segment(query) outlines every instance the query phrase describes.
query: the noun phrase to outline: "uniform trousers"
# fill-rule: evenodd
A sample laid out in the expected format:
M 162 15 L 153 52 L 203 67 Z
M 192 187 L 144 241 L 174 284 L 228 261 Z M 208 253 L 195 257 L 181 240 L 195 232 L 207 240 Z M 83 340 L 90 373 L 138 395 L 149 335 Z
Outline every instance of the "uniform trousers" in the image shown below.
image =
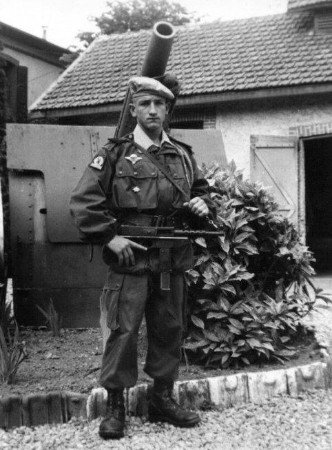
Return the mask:
M 105 389 L 115 389 L 132 387 L 136 384 L 138 376 L 137 361 L 138 357 L 137 346 L 139 329 L 145 312 L 147 331 L 148 346 L 144 370 L 152 378 L 157 378 L 167 383 L 177 379 L 181 354 L 181 346 L 183 341 L 186 297 L 186 282 L 184 273 L 171 273 L 170 281 L 171 291 L 160 290 L 160 274 L 148 272 L 140 274 L 117 273 L 109 269 L 108 278 L 101 297 L 101 323 L 106 321 L 110 333 L 105 345 L 101 368 L 100 383 Z

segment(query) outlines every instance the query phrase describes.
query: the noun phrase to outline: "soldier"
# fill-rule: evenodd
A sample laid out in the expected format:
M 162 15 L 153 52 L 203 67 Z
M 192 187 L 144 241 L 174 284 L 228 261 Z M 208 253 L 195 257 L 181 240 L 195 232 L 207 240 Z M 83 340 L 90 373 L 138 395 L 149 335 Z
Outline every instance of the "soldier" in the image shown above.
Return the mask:
M 189 241 L 172 250 L 171 263 L 170 290 L 162 290 L 160 286 L 160 260 L 158 252 L 117 234 L 118 224 L 178 226 L 178 211 L 186 209 L 199 218 L 208 215 L 211 202 L 208 192 L 208 183 L 201 175 L 190 147 L 168 136 L 164 130 L 163 125 L 174 97 L 172 91 L 155 79 L 144 77 L 133 77 L 129 83 L 132 99 L 130 110 L 137 123 L 133 133 L 122 139 L 111 139 L 88 166 L 72 195 L 71 210 L 82 239 L 89 242 L 104 244 L 104 259 L 109 268 L 106 282 L 101 298 L 101 322 L 106 321 L 110 333 L 105 346 L 101 368 L 100 383 L 108 392 L 106 416 L 100 424 L 99 435 L 105 439 L 116 439 L 124 436 L 125 413 L 123 389 L 134 386 L 137 380 L 137 341 L 139 328 L 144 314 L 146 318 L 148 347 L 144 371 L 154 380 L 148 411 L 150 421 L 167 422 L 179 427 L 191 427 L 201 422 L 197 413 L 181 408 L 172 397 L 173 386 L 178 374 L 184 328 L 186 297 L 185 271 L 192 267 L 192 249 Z

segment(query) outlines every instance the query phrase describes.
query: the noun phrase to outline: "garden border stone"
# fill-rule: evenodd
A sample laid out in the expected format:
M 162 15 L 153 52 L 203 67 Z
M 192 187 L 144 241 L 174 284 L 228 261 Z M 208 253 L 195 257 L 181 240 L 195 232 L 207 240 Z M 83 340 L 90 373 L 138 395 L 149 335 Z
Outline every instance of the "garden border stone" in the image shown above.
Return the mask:
M 332 387 L 332 357 L 325 362 L 316 362 L 296 367 L 271 371 L 250 372 L 192 380 L 175 382 L 174 395 L 182 406 L 195 409 L 204 409 L 214 406 L 225 408 L 245 403 L 261 403 L 277 395 L 290 395 L 296 397 L 300 392 L 318 388 L 328 389 Z M 80 417 L 92 420 L 105 414 L 106 406 L 106 390 L 102 388 L 94 388 L 89 395 L 72 392 L 53 391 L 46 394 L 31 394 L 26 396 L 14 395 L 0 399 L 0 428 L 7 429 L 22 426 L 34 426 L 67 422 L 73 417 Z M 125 391 L 125 402 L 128 415 L 146 416 L 150 388 L 149 384 L 142 384 Z

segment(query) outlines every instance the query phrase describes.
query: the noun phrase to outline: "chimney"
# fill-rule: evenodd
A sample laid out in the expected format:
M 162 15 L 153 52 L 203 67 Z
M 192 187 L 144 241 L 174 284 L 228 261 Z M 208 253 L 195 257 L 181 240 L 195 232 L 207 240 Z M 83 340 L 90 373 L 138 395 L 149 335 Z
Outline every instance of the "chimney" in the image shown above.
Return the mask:
M 47 28 L 49 27 L 45 26 L 42 26 L 43 32 L 43 36 L 41 37 L 45 40 L 47 40 Z

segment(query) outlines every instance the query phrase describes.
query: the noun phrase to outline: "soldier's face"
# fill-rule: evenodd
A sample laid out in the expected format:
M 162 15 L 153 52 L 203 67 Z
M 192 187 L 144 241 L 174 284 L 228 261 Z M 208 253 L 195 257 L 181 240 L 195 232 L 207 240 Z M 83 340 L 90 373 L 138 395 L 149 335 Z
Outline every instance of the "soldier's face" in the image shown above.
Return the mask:
M 163 97 L 148 94 L 134 99 L 131 105 L 131 112 L 132 116 L 136 118 L 138 122 L 144 130 L 148 133 L 154 133 L 161 132 L 165 118 L 169 109 L 169 105 Z

